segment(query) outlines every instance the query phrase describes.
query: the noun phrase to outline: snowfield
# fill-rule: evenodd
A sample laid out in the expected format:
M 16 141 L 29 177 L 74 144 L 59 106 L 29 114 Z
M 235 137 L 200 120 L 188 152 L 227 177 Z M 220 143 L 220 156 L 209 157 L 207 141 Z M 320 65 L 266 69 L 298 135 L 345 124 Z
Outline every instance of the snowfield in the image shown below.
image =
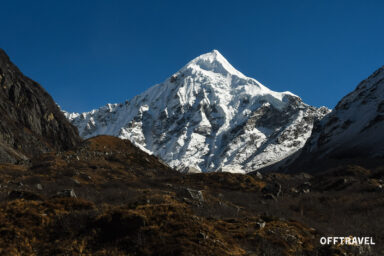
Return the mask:
M 87 138 L 102 134 L 112 135 L 129 140 L 142 149 L 161 158 L 171 166 L 186 173 L 190 170 L 206 172 L 213 171 L 224 171 L 246 173 L 272 164 L 294 153 L 302 147 L 311 135 L 314 122 L 320 119 L 330 111 L 326 108 L 316 108 L 303 103 L 299 97 L 289 92 L 274 92 L 252 78 L 247 77 L 233 67 L 216 49 L 194 59 L 164 82 L 156 85 L 130 100 L 119 104 L 108 104 L 101 108 L 84 113 L 65 113 L 66 117 L 78 128 L 81 136 Z

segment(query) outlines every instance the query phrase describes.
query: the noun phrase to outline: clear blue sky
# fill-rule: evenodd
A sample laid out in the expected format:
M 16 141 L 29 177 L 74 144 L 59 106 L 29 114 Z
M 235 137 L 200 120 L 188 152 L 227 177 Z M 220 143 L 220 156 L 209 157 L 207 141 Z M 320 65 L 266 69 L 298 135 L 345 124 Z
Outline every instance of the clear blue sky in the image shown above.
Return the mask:
M 332 108 L 342 96 L 354 89 L 358 83 L 384 64 L 384 1 L 343 1 L 339 0 L 325 1 L 293 1 L 196 1 L 95 1 L 1 1 L 0 29 L 0 45 L 25 74 L 42 84 L 63 109 L 76 112 L 87 111 L 106 104 L 125 101 L 164 80 L 193 58 L 217 48 L 235 67 L 246 75 L 254 78 L 275 91 L 290 91 L 300 96 L 307 103 L 316 106 L 325 105 Z

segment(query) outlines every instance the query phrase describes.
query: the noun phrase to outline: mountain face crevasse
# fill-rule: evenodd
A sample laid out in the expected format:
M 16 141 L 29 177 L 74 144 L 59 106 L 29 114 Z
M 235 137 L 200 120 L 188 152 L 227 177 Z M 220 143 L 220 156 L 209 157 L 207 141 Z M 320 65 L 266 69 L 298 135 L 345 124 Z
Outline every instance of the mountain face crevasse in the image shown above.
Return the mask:
M 66 117 L 78 128 L 81 136 L 87 138 L 102 134 L 113 135 L 124 139 L 128 139 L 141 148 L 161 158 L 171 166 L 185 172 L 210 171 L 250 172 L 274 163 L 294 153 L 304 145 L 307 139 L 311 135 L 313 124 L 329 112 L 326 107 L 316 108 L 303 103 L 299 97 L 289 92 L 273 92 L 254 79 L 247 77 L 233 67 L 218 51 L 215 50 L 194 59 L 164 82 L 154 86 L 131 100 L 120 104 L 108 104 L 101 108 L 84 113 L 65 113 Z
M 0 49 L 0 113 L 1 117 L 0 130 L 0 163 L 14 163 L 25 160 L 44 152 L 68 149 L 78 144 L 81 140 L 78 134 L 77 128 L 70 124 L 49 94 L 37 83 L 23 75 L 15 65 L 10 60 L 4 51 Z

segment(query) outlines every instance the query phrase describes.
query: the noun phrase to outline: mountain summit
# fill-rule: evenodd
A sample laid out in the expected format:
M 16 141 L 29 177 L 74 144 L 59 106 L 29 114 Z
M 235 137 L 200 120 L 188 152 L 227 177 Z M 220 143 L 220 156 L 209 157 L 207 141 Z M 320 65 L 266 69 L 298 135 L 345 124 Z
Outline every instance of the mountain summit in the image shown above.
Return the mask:
M 184 72 L 189 69 L 193 70 L 203 70 L 224 75 L 225 76 L 229 75 L 233 75 L 239 77 L 246 78 L 243 74 L 235 69 L 225 58 L 219 51 L 215 50 L 210 52 L 202 55 L 189 62 L 185 67 L 180 70 L 180 72 Z
M 84 113 L 65 113 L 68 119 L 77 126 L 82 137 L 87 138 L 101 134 L 114 135 L 124 139 L 128 139 L 138 146 L 154 154 L 181 171 L 217 171 L 248 172 L 253 171 L 276 162 L 294 153 L 302 147 L 311 133 L 314 121 L 320 119 L 329 111 L 325 108 L 317 109 L 302 102 L 299 97 L 289 92 L 274 92 L 252 78 L 247 77 L 233 67 L 216 49 L 194 59 L 164 82 L 154 86 L 131 100 L 120 104 L 109 104 L 99 109 Z

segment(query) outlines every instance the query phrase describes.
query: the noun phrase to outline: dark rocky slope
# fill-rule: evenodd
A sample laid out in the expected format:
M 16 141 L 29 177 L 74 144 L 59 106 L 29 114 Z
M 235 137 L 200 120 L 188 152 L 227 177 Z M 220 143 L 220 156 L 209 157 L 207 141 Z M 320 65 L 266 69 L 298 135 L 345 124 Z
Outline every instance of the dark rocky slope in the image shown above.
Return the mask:
M 54 101 L 48 93 L 37 83 L 22 74 L 18 68 L 12 63 L 6 53 L 0 49 L 0 114 L 1 118 L 0 129 L 0 162 L 10 162 L 14 163 L 22 160 L 26 160 L 43 152 L 69 149 L 81 141 L 76 128 L 67 121 Z

